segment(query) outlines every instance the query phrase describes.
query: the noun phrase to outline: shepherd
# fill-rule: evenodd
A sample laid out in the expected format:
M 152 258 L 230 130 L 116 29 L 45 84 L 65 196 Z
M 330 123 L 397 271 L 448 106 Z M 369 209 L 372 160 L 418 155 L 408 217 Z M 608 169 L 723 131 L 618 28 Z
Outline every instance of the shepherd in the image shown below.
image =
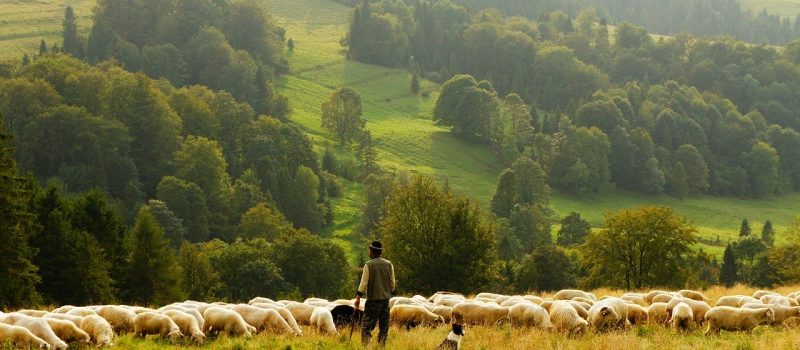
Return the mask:
M 364 265 L 361 280 L 356 294 L 355 309 L 360 308 L 360 297 L 366 297 L 361 334 L 362 343 L 366 347 L 370 342 L 372 333 L 377 323 L 379 327 L 378 342 L 380 346 L 384 346 L 388 337 L 390 312 L 389 299 L 395 294 L 396 286 L 394 269 L 391 262 L 380 257 L 384 251 L 380 241 L 372 241 L 369 247 L 369 254 L 370 260 Z

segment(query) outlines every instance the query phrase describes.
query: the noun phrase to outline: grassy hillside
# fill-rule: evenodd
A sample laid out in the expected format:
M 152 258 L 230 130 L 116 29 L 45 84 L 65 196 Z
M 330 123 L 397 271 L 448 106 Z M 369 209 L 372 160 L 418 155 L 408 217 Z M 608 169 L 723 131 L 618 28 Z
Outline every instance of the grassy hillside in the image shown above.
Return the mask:
M 295 41 L 296 49 L 288 55 L 294 73 L 278 82 L 281 92 L 290 98 L 293 111 L 291 117 L 313 137 L 317 145 L 335 144 L 331 134 L 320 127 L 321 102 L 338 86 L 348 86 L 356 90 L 364 99 L 364 113 L 376 144 L 381 165 L 391 172 L 430 174 L 448 183 L 455 192 L 477 199 L 486 207 L 494 191 L 496 179 L 502 167 L 485 147 L 454 138 L 446 128 L 434 126 L 431 120 L 431 113 L 436 97 L 437 86 L 429 82 L 423 83 L 423 90 L 432 91 L 430 98 L 417 97 L 409 92 L 410 76 L 406 71 L 363 64 L 347 60 L 339 41 L 346 34 L 350 9 L 326 0 L 265 0 L 278 22 L 287 29 L 287 36 Z M 601 226 L 604 212 L 650 204 L 670 206 L 699 226 L 702 238 L 715 241 L 718 234 L 722 244 L 737 237 L 741 218 L 748 217 L 754 232 L 759 232 L 764 221 L 772 220 L 779 230 L 800 212 L 800 194 L 764 200 L 746 200 L 706 196 L 682 200 L 667 196 L 653 197 L 610 189 L 587 200 L 556 194 L 553 203 L 559 216 L 577 210 L 596 226 Z M 344 241 L 356 222 L 361 199 L 359 194 L 349 192 L 347 200 L 336 201 L 338 211 L 333 234 Z M 724 246 L 702 246 L 708 251 L 721 254 Z
M 24 53 L 38 53 L 40 40 L 44 39 L 49 47 L 56 42 L 61 46 L 62 39 L 61 37 L 62 23 L 66 6 L 71 5 L 78 19 L 78 30 L 83 35 L 87 35 L 91 25 L 91 16 L 95 1 L 91 0 L 0 0 L 0 58 L 11 56 L 21 57 Z
M 783 17 L 790 17 L 793 21 L 796 15 L 800 14 L 800 2 L 793 0 L 740 0 L 740 3 L 743 9 L 747 10 L 748 9 L 757 14 L 758 13 L 765 9 L 771 14 L 778 14 Z

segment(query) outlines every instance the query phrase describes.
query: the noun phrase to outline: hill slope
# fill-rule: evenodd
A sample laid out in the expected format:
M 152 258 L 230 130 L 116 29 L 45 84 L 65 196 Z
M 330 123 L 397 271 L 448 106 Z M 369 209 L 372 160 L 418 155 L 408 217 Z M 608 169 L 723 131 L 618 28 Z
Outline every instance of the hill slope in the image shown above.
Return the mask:
M 25 53 L 38 53 L 40 40 L 44 39 L 49 47 L 55 42 L 61 47 L 62 35 L 62 23 L 66 6 L 71 5 L 78 19 L 79 34 L 87 36 L 91 25 L 92 10 L 95 4 L 95 0 L 0 0 L 0 58 L 17 55 L 19 59 Z
M 446 128 L 434 126 L 431 120 L 432 109 L 435 103 L 437 86 L 429 82 L 423 83 L 423 89 L 432 91 L 430 98 L 415 97 L 409 90 L 410 75 L 402 70 L 369 65 L 347 60 L 339 41 L 346 33 L 351 9 L 326 0 L 265 0 L 280 24 L 287 28 L 287 37 L 295 40 L 296 48 L 288 55 L 293 73 L 279 81 L 281 92 L 291 99 L 292 110 L 291 119 L 300 124 L 313 138 L 318 146 L 335 143 L 331 134 L 320 127 L 321 102 L 338 86 L 349 86 L 361 94 L 364 101 L 364 113 L 376 144 L 381 165 L 389 171 L 435 175 L 440 181 L 446 181 L 455 192 L 474 198 L 487 206 L 494 191 L 497 176 L 503 168 L 486 147 L 468 143 L 453 137 Z M 704 240 L 715 241 L 719 235 L 720 246 L 700 244 L 702 248 L 720 255 L 727 241 L 737 239 L 740 220 L 747 216 L 755 232 L 759 232 L 764 220 L 771 220 L 780 231 L 800 210 L 800 194 L 764 200 L 746 200 L 705 196 L 681 200 L 666 195 L 654 197 L 611 189 L 589 200 L 556 194 L 552 202 L 559 216 L 578 211 L 596 226 L 601 226 L 604 212 L 644 205 L 665 205 L 688 217 L 699 227 Z M 348 193 L 347 199 L 337 201 L 337 223 L 333 230 L 335 235 L 344 241 L 358 218 L 358 208 L 361 204 L 360 194 Z

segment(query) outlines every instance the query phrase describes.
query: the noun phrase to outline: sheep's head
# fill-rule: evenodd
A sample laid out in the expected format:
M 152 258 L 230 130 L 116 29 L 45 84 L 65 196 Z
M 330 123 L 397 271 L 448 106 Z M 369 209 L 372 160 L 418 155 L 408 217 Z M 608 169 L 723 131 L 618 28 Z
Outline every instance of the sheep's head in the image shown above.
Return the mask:
M 771 309 L 767 309 L 765 314 L 766 318 L 767 321 L 771 323 L 772 321 L 773 323 L 775 319 L 773 310 Z

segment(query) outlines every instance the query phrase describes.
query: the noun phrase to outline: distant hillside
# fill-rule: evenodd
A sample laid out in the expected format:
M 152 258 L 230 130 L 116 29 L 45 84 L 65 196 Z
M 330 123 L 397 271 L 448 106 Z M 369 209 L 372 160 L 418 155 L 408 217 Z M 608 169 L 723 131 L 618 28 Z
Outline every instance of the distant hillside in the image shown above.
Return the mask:
M 67 5 L 72 6 L 78 19 L 79 34 L 87 35 L 91 25 L 92 10 L 95 5 L 95 0 L 0 0 L 0 58 L 11 56 L 21 56 L 25 53 L 34 53 L 38 52 L 40 40 L 44 39 L 49 47 L 56 42 L 61 46 L 61 34 L 64 11 Z

